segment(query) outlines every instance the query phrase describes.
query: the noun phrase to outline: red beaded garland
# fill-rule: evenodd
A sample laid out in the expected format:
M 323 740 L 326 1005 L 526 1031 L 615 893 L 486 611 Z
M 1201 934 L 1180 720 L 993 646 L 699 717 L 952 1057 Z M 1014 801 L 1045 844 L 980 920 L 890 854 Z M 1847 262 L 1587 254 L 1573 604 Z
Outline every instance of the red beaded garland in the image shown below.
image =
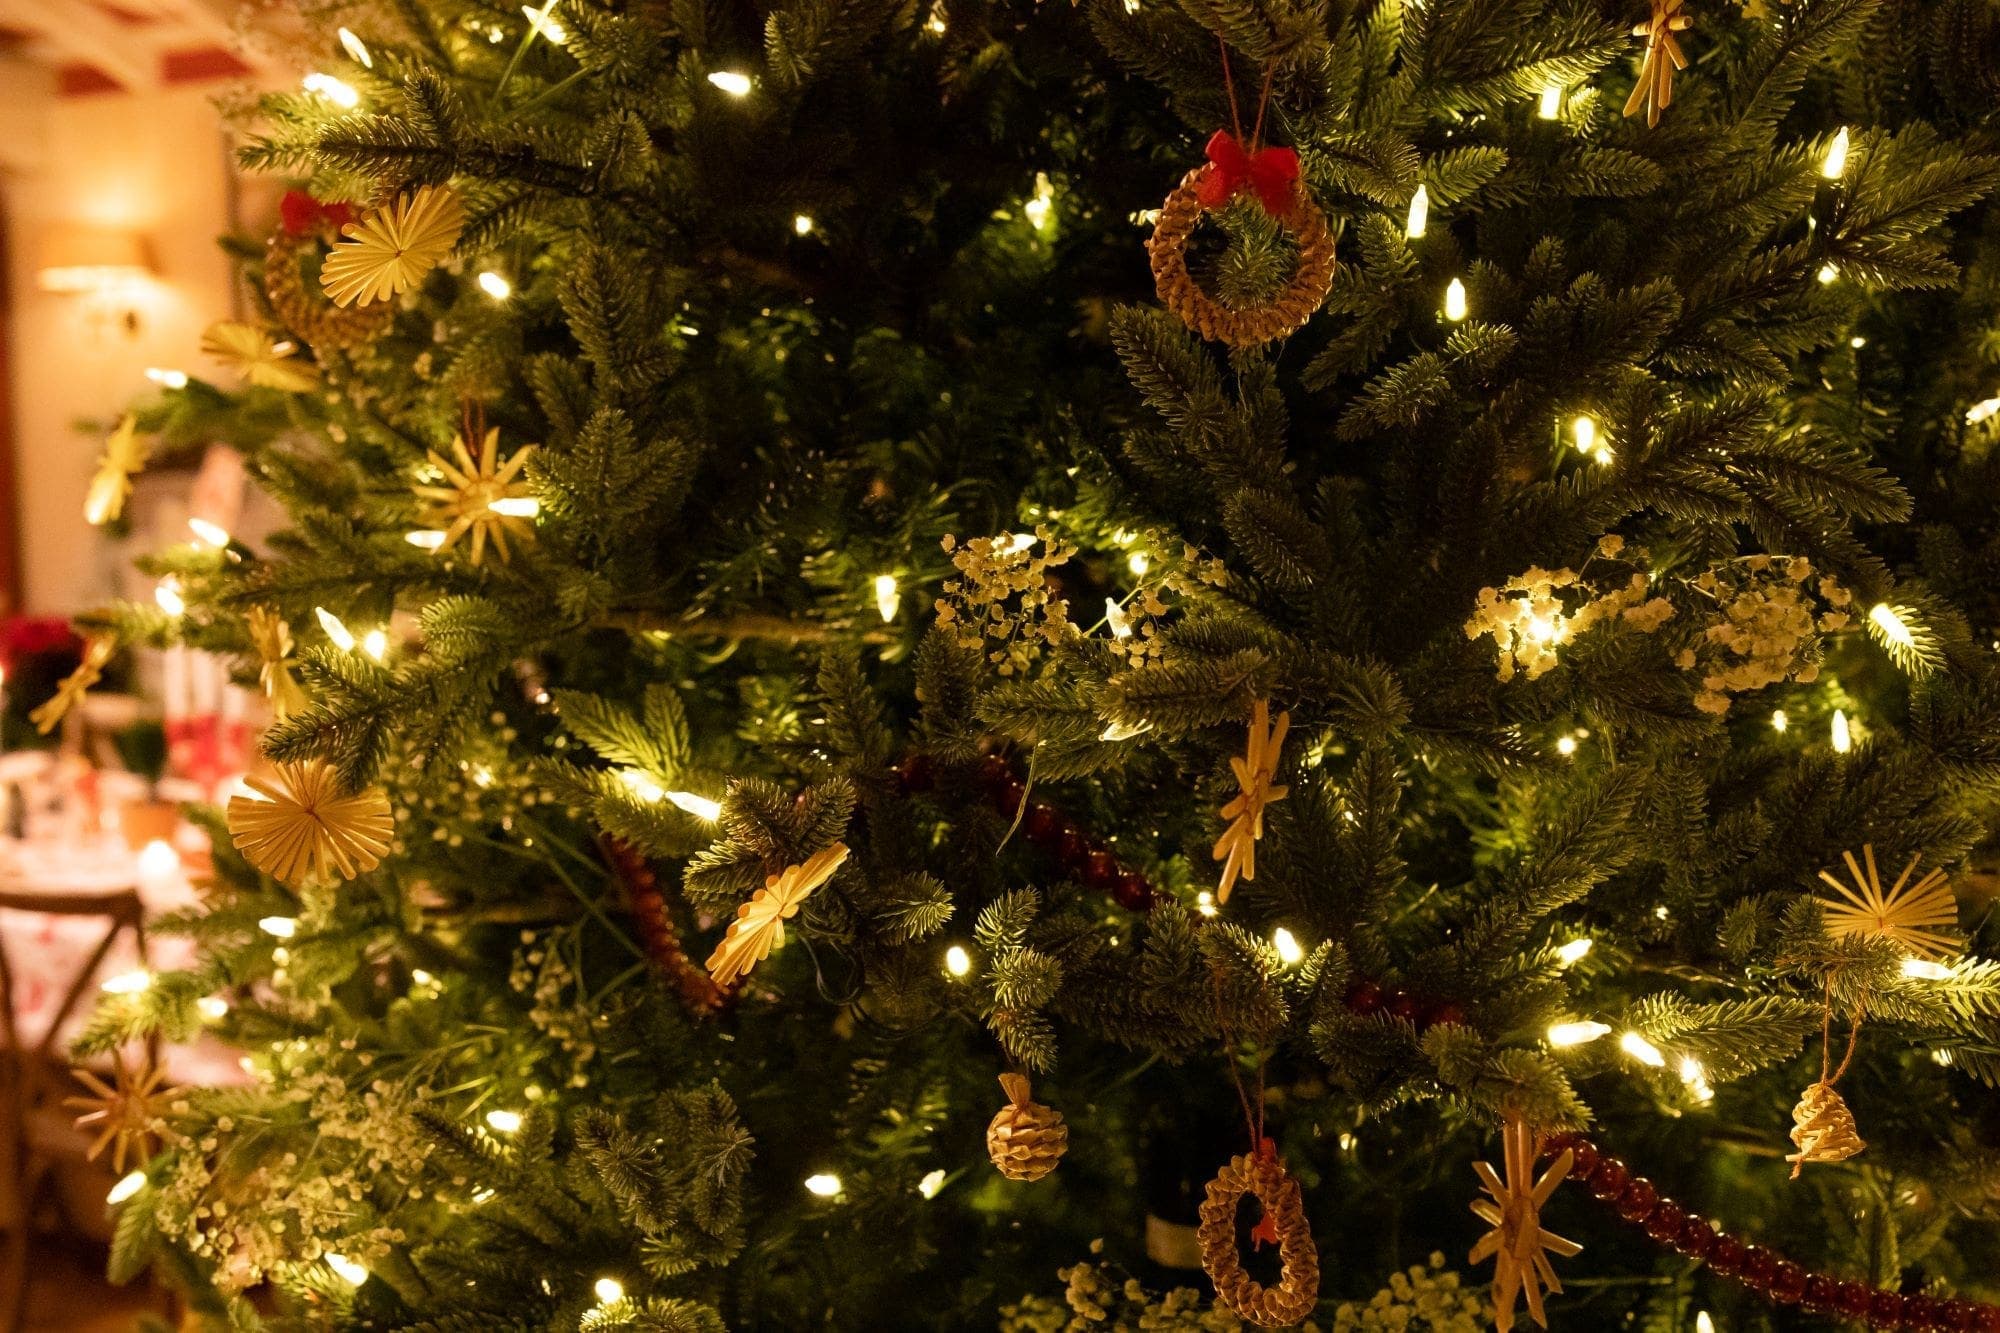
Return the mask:
M 1976 1333 L 2000 1333 L 2000 1306 L 1874 1289 L 1864 1281 L 1809 1272 L 1799 1264 L 1766 1247 L 1750 1244 L 1715 1230 L 1705 1218 L 1660 1195 L 1650 1181 L 1632 1175 L 1631 1170 L 1579 1133 L 1562 1133 L 1544 1139 L 1540 1151 L 1553 1158 L 1568 1149 L 1574 1156 L 1568 1179 L 1579 1182 L 1596 1198 L 1612 1205 L 1623 1219 L 1641 1225 L 1650 1238 L 1691 1257 L 1704 1259 L 1716 1275 L 1735 1279 L 1769 1301 L 1800 1306 L 1811 1312 L 1867 1321 L 1874 1327 Z

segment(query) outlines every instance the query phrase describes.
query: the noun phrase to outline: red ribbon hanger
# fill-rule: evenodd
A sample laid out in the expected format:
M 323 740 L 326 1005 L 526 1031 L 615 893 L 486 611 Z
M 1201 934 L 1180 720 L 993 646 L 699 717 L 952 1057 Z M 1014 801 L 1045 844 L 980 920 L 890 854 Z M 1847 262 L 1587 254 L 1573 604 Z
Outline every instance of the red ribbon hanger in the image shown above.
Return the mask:
M 1278 217 L 1290 212 L 1300 171 L 1298 155 L 1292 148 L 1262 145 L 1262 127 L 1275 71 L 1275 60 L 1267 62 L 1255 120 L 1248 139 L 1243 134 L 1227 44 L 1218 33 L 1233 130 L 1217 129 L 1206 145 L 1205 154 L 1211 165 L 1198 187 L 1198 201 L 1207 209 L 1217 209 L 1245 190 L 1253 192 L 1267 213 Z
M 353 207 L 345 203 L 323 203 L 301 190 L 288 190 L 281 199 L 280 208 L 281 225 L 286 233 L 293 236 L 301 236 L 315 230 L 323 223 L 336 231 L 356 218 Z

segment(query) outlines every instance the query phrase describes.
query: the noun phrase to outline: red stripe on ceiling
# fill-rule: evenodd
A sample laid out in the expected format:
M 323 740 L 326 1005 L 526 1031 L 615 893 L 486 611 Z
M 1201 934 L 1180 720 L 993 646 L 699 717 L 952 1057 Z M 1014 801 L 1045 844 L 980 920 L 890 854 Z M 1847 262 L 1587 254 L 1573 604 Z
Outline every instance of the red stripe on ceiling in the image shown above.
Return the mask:
M 168 52 L 161 57 L 161 73 L 163 81 L 169 85 L 245 77 L 252 72 L 251 67 L 226 49 L 214 45 Z
M 81 62 L 69 62 L 58 67 L 57 74 L 57 89 L 60 96 L 83 96 L 124 91 L 124 86 L 115 79 L 93 65 Z

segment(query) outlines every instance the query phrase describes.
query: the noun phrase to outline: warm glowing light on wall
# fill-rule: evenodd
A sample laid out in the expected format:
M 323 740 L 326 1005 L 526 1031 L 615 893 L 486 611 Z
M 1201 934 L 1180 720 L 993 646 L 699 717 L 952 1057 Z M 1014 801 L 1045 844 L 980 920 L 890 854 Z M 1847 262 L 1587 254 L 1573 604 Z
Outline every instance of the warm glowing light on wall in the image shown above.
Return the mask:
M 148 281 L 156 271 L 146 239 L 134 232 L 82 226 L 63 226 L 43 234 L 36 281 L 43 291 L 68 294 L 101 293 Z

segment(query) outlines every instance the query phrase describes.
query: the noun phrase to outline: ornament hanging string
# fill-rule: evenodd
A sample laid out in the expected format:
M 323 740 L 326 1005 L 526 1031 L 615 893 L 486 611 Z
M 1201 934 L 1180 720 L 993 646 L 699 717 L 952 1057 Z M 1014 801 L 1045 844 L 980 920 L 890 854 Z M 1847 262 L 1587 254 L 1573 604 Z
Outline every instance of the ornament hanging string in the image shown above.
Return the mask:
M 1826 985 L 1825 1001 L 1823 1015 L 1822 1068 L 1820 1082 L 1830 1088 L 1846 1073 L 1857 1051 L 1862 1014 L 1858 1008 L 1855 1014 L 1846 1051 L 1840 1065 L 1829 1074 L 1830 1058 L 1831 1024 L 1833 1015 L 1832 988 L 1830 979 Z
M 1233 75 L 1233 70 L 1226 39 L 1218 31 L 1217 36 L 1234 137 L 1252 155 L 1262 147 L 1261 132 L 1274 78 L 1276 62 L 1275 58 L 1267 59 L 1254 122 L 1249 140 L 1244 139 Z

